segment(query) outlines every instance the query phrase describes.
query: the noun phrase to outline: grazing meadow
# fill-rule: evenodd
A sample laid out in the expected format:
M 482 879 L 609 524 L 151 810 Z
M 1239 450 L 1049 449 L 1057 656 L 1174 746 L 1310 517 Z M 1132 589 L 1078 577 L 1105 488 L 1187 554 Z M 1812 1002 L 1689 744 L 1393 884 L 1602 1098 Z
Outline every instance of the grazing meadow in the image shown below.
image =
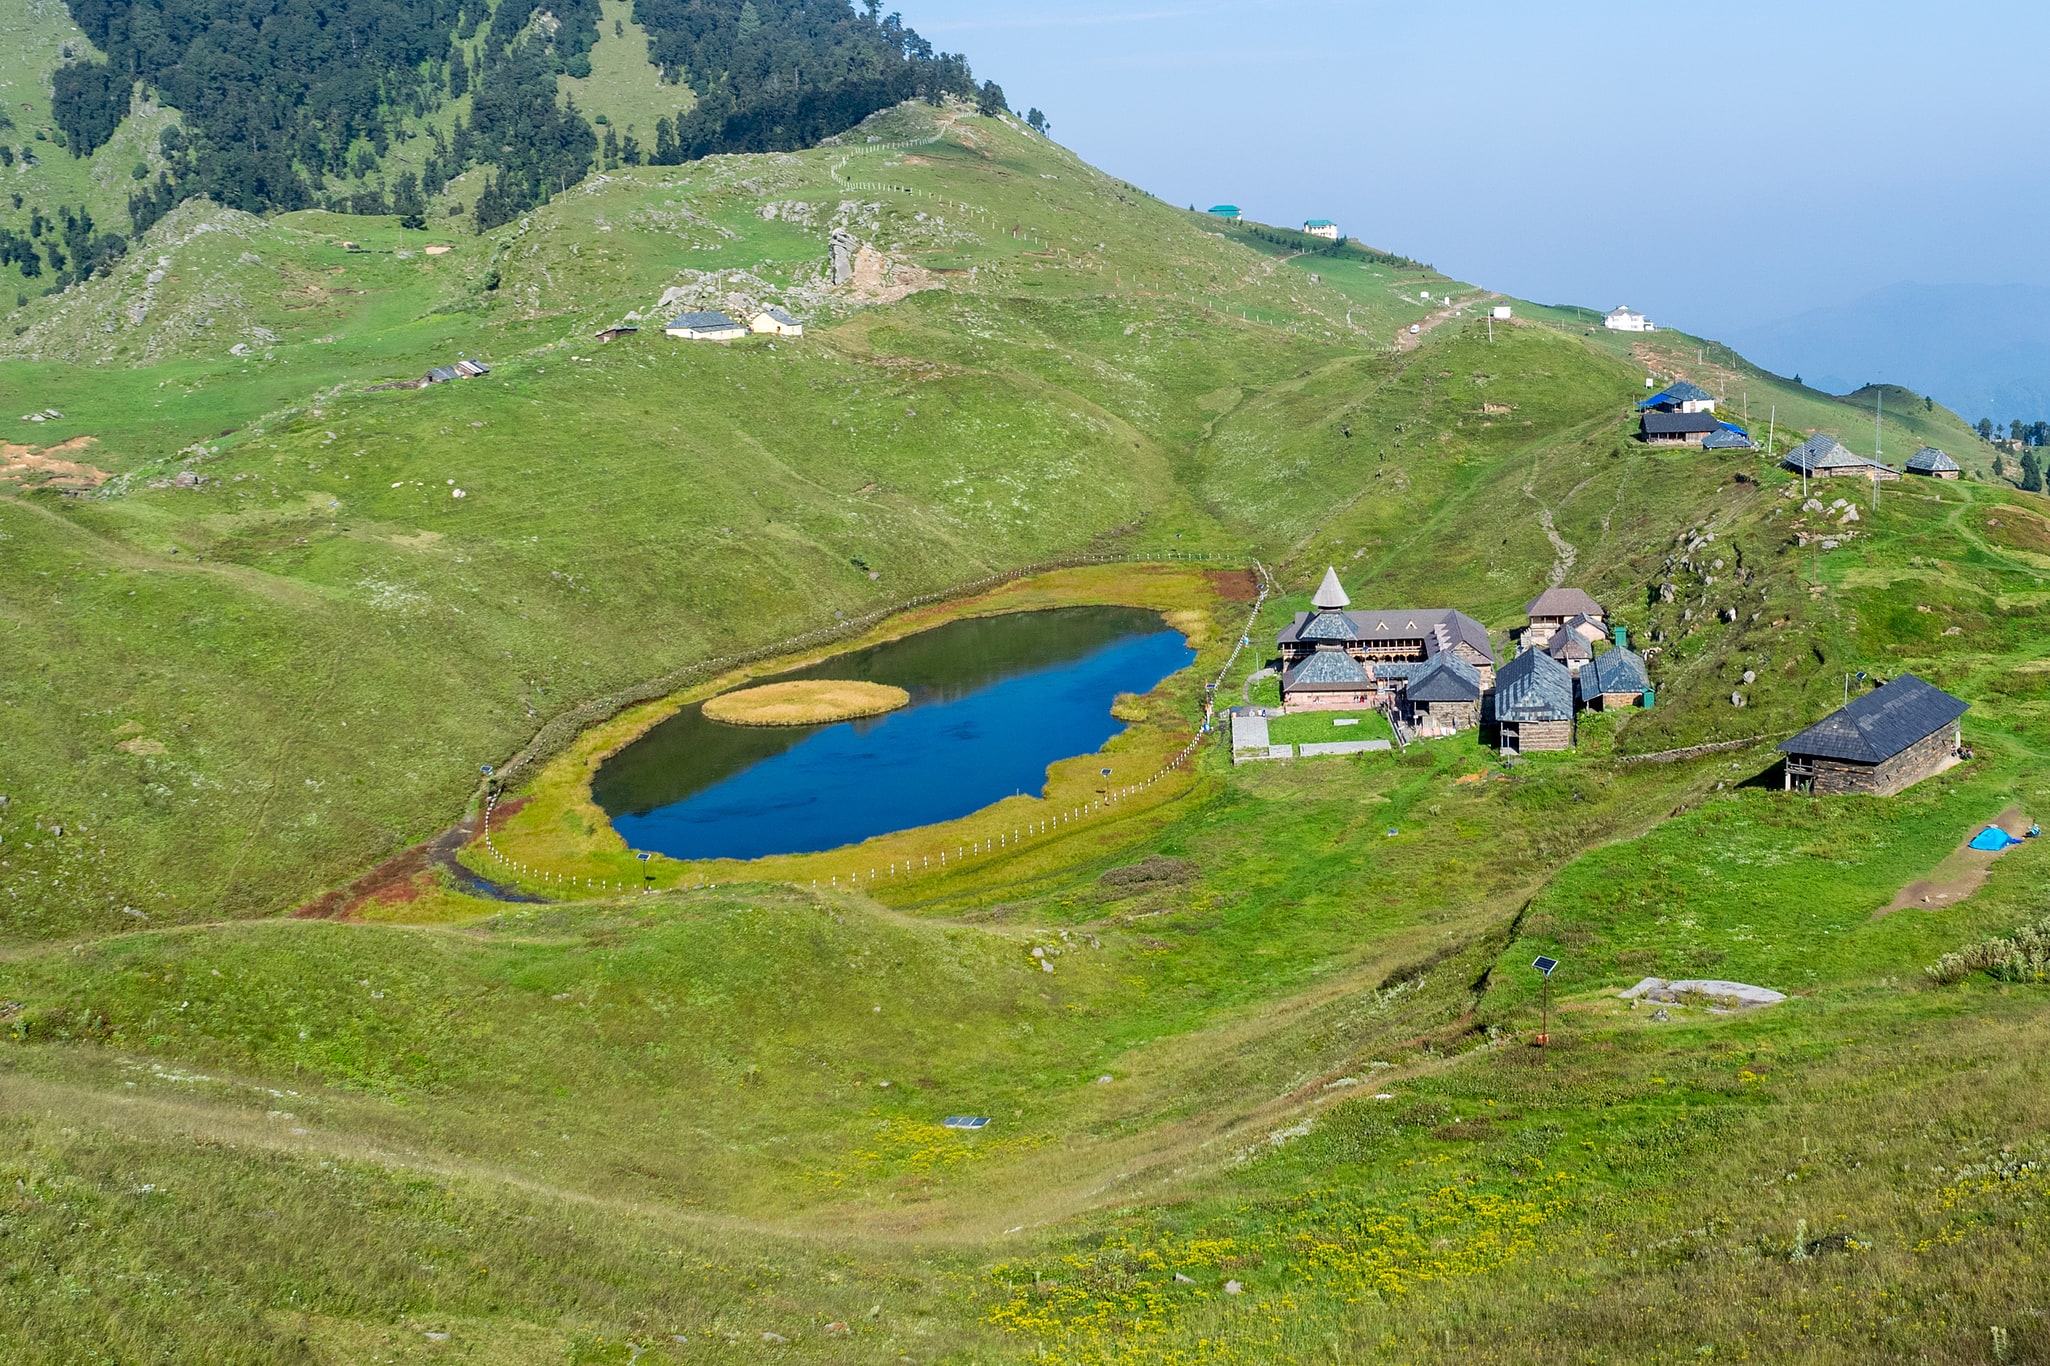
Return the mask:
M 0 481 L 0 1355 L 10 1360 L 653 1362 L 1859 1361 L 2044 1359 L 2047 987 L 1944 959 L 2043 921 L 2050 860 L 2039 840 L 1968 866 L 1958 847 L 1987 822 L 2050 809 L 2050 507 L 2003 482 L 1954 414 L 1887 391 L 1885 453 L 1944 444 L 1974 478 L 1804 490 L 1766 452 L 1644 448 L 1631 437 L 1645 376 L 1694 378 L 1783 450 L 1815 429 L 1870 440 L 1872 395 L 1817 395 L 1681 333 L 1626 340 L 1525 301 L 1491 324 L 1476 289 L 1378 248 L 1328 258 L 1164 204 L 1003 120 L 909 105 L 819 150 L 613 171 L 486 235 L 308 212 L 264 220 L 188 203 L 108 275 L 20 308 L 0 382 L 60 412 L 10 453 L 66 448 L 106 477 L 89 491 Z M 783 669 L 970 615 L 1086 603 L 1146 607 L 1185 635 L 1197 661 L 1146 696 L 1116 699 L 1122 735 L 986 812 L 824 854 L 724 863 L 639 860 L 590 799 L 597 764 L 676 709 Z M 1375 753 L 1236 765 L 1205 704 L 1278 703 L 1270 644 L 1331 564 L 1360 606 L 1458 606 L 1504 643 L 1545 586 L 1586 587 L 1649 656 L 1656 706 L 1583 717 L 1575 750 L 1507 760 L 1468 734 Z M 1910 671 L 1966 698 L 1972 759 L 1891 799 L 1785 793 L 1772 746 L 1874 682 Z M 805 318 L 805 336 L 689 344 L 661 332 L 675 311 L 774 304 Z M 1742 1013 L 1620 998 L 1644 976 L 1751 982 L 1789 999 Z M 625 124 L 653 108 L 601 43 L 590 90 Z M 1385 721 L 1277 720 L 1277 744 L 1388 737 Z M 829 278 L 825 235 L 843 226 L 871 249 L 851 282 Z M 387 389 L 461 355 L 488 376 Z M 1558 957 L 1542 1048 L 1536 955 Z

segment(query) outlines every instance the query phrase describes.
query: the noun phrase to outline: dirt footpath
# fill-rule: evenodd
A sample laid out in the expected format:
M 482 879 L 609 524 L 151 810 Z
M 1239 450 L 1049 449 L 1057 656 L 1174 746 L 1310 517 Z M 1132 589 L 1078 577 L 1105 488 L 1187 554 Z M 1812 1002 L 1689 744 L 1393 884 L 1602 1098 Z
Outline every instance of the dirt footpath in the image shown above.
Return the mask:
M 1969 843 L 1987 827 L 1977 823 L 1927 879 L 1914 882 L 1901 890 L 1891 904 L 1874 914 L 1875 919 L 1895 911 L 1908 909 L 1939 910 L 1969 897 L 1984 883 L 2000 853 L 1970 849 Z M 2020 839 L 2032 823 L 2019 807 L 2010 807 L 1991 823 Z

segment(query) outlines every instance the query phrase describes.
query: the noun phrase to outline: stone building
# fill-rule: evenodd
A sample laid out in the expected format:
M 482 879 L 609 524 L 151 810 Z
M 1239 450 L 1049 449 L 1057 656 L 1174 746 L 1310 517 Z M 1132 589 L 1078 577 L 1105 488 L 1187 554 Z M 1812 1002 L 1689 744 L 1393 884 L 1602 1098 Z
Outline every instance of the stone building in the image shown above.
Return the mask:
M 1492 718 L 1501 750 L 1514 753 L 1567 750 L 1574 745 L 1574 679 L 1568 668 L 1541 649 L 1524 649 L 1502 667 L 1497 676 L 1492 701 Z
M 1961 718 L 1970 705 L 1909 673 L 1857 699 L 1782 744 L 1785 790 L 1827 794 L 1893 795 L 1947 767 L 1962 747 Z

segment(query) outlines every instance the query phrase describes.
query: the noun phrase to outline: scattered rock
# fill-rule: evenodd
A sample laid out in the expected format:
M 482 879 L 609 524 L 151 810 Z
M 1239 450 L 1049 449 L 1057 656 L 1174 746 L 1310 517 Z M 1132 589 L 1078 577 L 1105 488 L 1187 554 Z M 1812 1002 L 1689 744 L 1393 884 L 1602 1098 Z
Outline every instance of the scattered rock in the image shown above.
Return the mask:
M 1750 685 L 1755 683 L 1757 676 L 1755 671 L 1746 669 L 1741 677 L 1741 682 L 1746 685 Z
M 1665 1008 L 1661 1007 L 1652 1014 L 1651 1019 L 1655 1022 L 1663 1023 L 1668 1022 L 1670 1018 L 1669 1013 Z
M 766 1331 L 761 1334 L 761 1340 L 766 1343 L 779 1345 L 788 1343 L 788 1339 L 784 1336 L 774 1332 Z
M 1741 693 L 1733 692 L 1730 696 L 1730 703 L 1734 708 L 1743 709 L 1747 704 L 1746 699 Z
M 1224 1287 L 1224 1293 L 1231 1295 L 1237 1295 L 1243 1292 L 1243 1286 L 1237 1279 L 1227 1281 Z
M 1180 1272 L 1175 1272 L 1173 1278 L 1176 1283 L 1185 1284 L 1194 1284 L 1194 1279 Z
M 1108 1074 L 1104 1074 L 1097 1078 L 1097 1084 L 1106 1084 L 1111 1083 L 1114 1079 L 1112 1075 Z
M 827 1336 L 846 1336 L 852 1331 L 845 1322 L 836 1321 L 826 1325 L 824 1331 Z

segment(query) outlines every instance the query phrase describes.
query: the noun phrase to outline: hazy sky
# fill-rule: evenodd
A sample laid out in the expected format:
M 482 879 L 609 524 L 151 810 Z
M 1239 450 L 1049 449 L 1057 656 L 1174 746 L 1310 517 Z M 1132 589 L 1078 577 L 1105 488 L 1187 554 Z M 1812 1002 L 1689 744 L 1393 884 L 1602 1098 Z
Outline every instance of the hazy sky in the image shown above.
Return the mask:
M 2050 93 L 2038 72 L 2050 42 L 2050 5 L 2040 0 L 1955 0 L 1938 6 L 1883 0 L 1747 0 L 1716 4 L 1602 0 L 1429 0 L 1425 3 L 1117 0 L 894 0 L 912 27 L 1003 85 L 1014 106 L 1045 109 L 1057 138 L 1102 168 L 1180 204 L 1238 203 L 1250 217 L 1281 224 L 1328 216 L 1361 240 L 1422 258 L 1461 278 L 1541 301 L 1633 306 L 1694 332 L 1734 331 L 1900 281 L 2050 284 Z

